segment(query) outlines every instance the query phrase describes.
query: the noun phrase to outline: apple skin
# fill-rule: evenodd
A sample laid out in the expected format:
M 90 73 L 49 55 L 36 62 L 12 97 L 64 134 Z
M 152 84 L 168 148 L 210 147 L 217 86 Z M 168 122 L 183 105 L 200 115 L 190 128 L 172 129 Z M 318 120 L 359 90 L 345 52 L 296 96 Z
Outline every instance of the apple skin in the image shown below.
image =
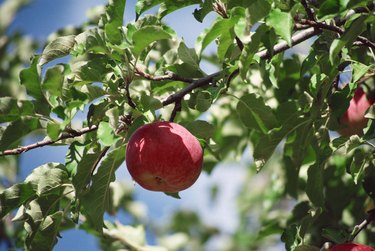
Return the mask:
M 175 193 L 186 189 L 195 183 L 201 173 L 203 161 L 203 150 L 198 140 L 186 129 L 180 125 L 172 122 L 165 122 L 159 121 L 139 127 L 130 138 L 126 150 L 126 165 L 133 179 L 144 188 L 153 191 L 159 191 L 171 193 Z
M 342 243 L 344 244 L 339 244 L 329 249 L 328 251 L 375 251 L 373 248 L 365 245 L 353 243 Z
M 344 136 L 359 135 L 363 134 L 362 130 L 367 126 L 368 119 L 364 117 L 367 110 L 375 101 L 375 96 L 374 92 L 368 100 L 366 94 L 360 86 L 356 90 L 354 95 L 350 102 L 349 108 L 347 110 L 343 115 L 340 120 L 340 121 L 343 126 L 339 131 L 340 134 Z

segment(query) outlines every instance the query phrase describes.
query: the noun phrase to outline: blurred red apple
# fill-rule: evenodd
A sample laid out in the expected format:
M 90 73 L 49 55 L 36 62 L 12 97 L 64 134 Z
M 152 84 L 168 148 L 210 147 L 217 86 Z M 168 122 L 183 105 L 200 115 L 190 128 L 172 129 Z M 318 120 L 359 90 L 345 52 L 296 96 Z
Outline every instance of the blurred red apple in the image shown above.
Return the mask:
M 344 136 L 349 136 L 357 134 L 358 136 L 363 134 L 362 130 L 367 126 L 368 119 L 364 117 L 367 110 L 375 101 L 375 94 L 373 93 L 369 99 L 366 94 L 361 87 L 358 87 L 355 92 L 354 96 L 350 102 L 349 108 L 347 110 L 341 118 L 341 124 L 344 126 L 339 131 L 340 134 Z
M 375 251 L 373 248 L 365 245 L 353 243 L 342 243 L 344 244 L 339 244 L 329 249 L 329 251 Z
M 149 190 L 173 193 L 183 190 L 193 185 L 198 178 L 201 172 L 203 160 L 203 152 L 199 141 L 186 129 L 180 125 L 172 122 L 155 122 L 143 126 L 136 130 L 129 140 L 126 152 L 126 165 L 133 179 L 144 188 Z

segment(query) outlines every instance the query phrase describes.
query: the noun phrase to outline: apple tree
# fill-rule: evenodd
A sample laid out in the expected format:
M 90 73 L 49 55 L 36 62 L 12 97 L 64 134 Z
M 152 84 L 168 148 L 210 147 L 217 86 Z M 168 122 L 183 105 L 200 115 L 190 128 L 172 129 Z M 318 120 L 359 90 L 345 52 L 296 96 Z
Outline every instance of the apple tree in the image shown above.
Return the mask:
M 375 106 L 375 66 L 375 31 L 374 2 L 367 0 L 195 0 L 178 1 L 138 0 L 134 6 L 124 0 L 110 0 L 105 7 L 95 9 L 85 23 L 77 27 L 58 30 L 50 36 L 45 45 L 8 29 L 18 10 L 30 1 L 24 0 L 5 0 L 0 6 L 0 211 L 1 218 L 0 240 L 10 248 L 23 248 L 27 250 L 52 250 L 64 230 L 78 227 L 97 237 L 103 250 L 203 250 L 222 232 L 205 224 L 195 212 L 177 211 L 166 225 L 153 231 L 160 241 L 154 246 L 147 245 L 144 228 L 149 222 L 143 220 L 137 206 L 140 202 L 134 199 L 134 186 L 116 181 L 115 172 L 124 162 L 127 143 L 135 131 L 143 125 L 159 121 L 172 121 L 183 126 L 198 139 L 204 151 L 202 171 L 210 175 L 221 162 L 237 161 L 245 156 L 252 160 L 247 166 L 247 177 L 237 197 L 239 224 L 235 232 L 226 236 L 227 243 L 218 250 L 264 250 L 278 243 L 287 250 L 318 250 L 325 245 L 355 241 L 375 247 L 375 231 L 371 224 L 374 219 L 375 179 Z M 196 39 L 195 48 L 188 47 L 183 38 L 164 21 L 167 15 L 193 5 L 196 10 L 190 15 L 197 23 L 214 14 L 215 19 Z M 46 163 L 36 167 L 23 181 L 18 178 L 20 160 L 25 152 L 60 145 L 68 146 L 64 163 Z M 130 224 L 103 220 L 103 214 L 116 215 L 121 209 L 133 218 Z M 124 24 L 124 8 L 133 8 L 137 19 Z M 43 140 L 26 145 L 23 140 L 31 135 L 43 135 Z M 216 72 L 205 72 L 203 65 L 215 66 Z M 213 54 L 207 52 L 208 45 L 217 49 Z M 253 181 L 258 175 L 263 177 L 261 183 Z M 83 111 L 85 119 L 77 118 Z

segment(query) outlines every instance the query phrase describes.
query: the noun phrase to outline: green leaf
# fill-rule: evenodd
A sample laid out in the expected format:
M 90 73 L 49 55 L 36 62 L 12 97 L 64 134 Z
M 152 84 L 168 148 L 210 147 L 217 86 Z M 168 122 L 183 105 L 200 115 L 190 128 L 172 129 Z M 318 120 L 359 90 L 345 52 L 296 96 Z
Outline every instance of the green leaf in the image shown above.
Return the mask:
M 79 198 L 85 187 L 89 184 L 91 176 L 94 170 L 98 164 L 102 155 L 104 152 L 97 151 L 95 152 L 89 152 L 85 153 L 80 159 L 76 158 L 81 154 L 76 154 L 77 149 L 75 146 L 74 149 L 71 149 L 72 151 L 69 156 L 69 167 L 74 166 L 76 170 L 72 170 L 71 172 L 76 174 L 74 174 L 72 182 L 75 188 L 76 193 Z M 67 165 L 68 167 L 68 162 Z
M 0 151 L 1 151 L 12 148 L 18 146 L 22 138 L 32 132 L 41 127 L 40 123 L 38 118 L 30 117 L 25 117 L 14 121 L 9 124 L 4 131 L 0 140 Z
M 2 218 L 11 211 L 19 207 L 27 201 L 34 197 L 35 193 L 30 183 L 20 183 L 12 186 L 6 189 L 0 193 L 0 218 Z
M 182 1 L 170 0 L 165 0 L 167 1 L 162 1 L 160 6 L 158 14 L 160 19 L 161 19 L 165 16 L 179 9 L 192 5 L 201 3 L 201 0 L 186 0 Z
M 95 54 L 90 56 L 90 60 L 84 61 L 80 61 L 76 62 L 72 65 L 72 69 L 74 76 L 74 77 L 77 82 L 81 82 L 81 84 L 97 82 L 103 82 L 104 79 L 106 75 L 110 70 L 107 66 L 109 62 L 108 56 L 100 55 Z
M 347 242 L 349 237 L 349 233 L 343 230 L 344 229 L 340 229 L 334 228 L 336 229 L 330 228 L 323 228 L 322 231 L 322 236 L 323 236 L 329 240 L 333 241 L 336 243 L 342 243 Z
M 340 38 L 334 40 L 330 46 L 329 57 L 331 64 L 333 64 L 337 60 L 336 57 L 345 46 L 351 46 L 351 45 L 355 40 L 362 32 L 365 28 L 364 22 L 369 17 L 365 15 L 361 15 L 360 17 L 356 19 Z
M 37 198 L 28 203 L 27 207 L 24 208 L 24 219 L 26 220 L 24 224 L 24 228 L 27 234 L 25 240 L 25 245 L 27 250 L 52 250 L 52 248 L 57 242 L 56 236 L 58 231 L 61 220 L 64 214 L 58 210 L 61 197 L 59 194 L 54 194 L 56 195 L 45 196 Z M 50 237 L 47 241 L 45 237 Z
M 324 205 L 324 194 L 323 187 L 324 189 L 323 180 L 323 170 L 324 165 L 318 163 L 311 165 L 308 170 L 307 175 L 306 193 L 310 200 L 314 205 L 319 207 Z
M 291 224 L 293 225 L 288 225 L 284 231 L 281 237 L 281 240 L 285 243 L 285 247 L 287 251 L 289 251 L 293 250 L 298 246 L 303 243 L 303 240 L 300 235 L 300 226 L 299 226 L 296 224 Z
M 206 111 L 211 107 L 212 101 L 212 97 L 210 92 L 206 91 L 200 91 L 197 93 L 196 100 L 195 109 L 201 112 L 205 112 Z
M 74 47 L 71 51 L 71 54 L 75 56 L 81 55 L 85 53 L 86 52 L 105 53 L 107 50 L 106 44 L 104 36 L 104 31 L 100 29 L 96 28 L 94 28 L 83 32 L 79 34 L 75 37 L 75 43 Z
M 251 41 L 245 45 L 240 57 L 239 64 L 240 74 L 243 79 L 246 79 L 246 75 L 249 69 L 251 64 L 253 64 L 253 58 L 256 53 L 258 51 L 263 37 L 268 30 L 268 27 L 265 25 L 260 25 L 256 30 L 254 34 L 251 37 Z
M 13 121 L 18 119 L 22 116 L 33 115 L 35 114 L 34 107 L 32 101 L 24 100 L 18 100 L 14 98 L 8 97 L 0 97 L 0 123 Z
M 47 216 L 41 223 L 39 226 L 38 231 L 33 233 L 32 237 L 33 237 L 31 242 L 29 245 L 30 250 L 53 250 L 53 248 L 56 244 L 58 240 L 57 237 L 59 233 L 60 229 L 60 224 L 61 224 L 64 217 L 64 213 L 61 211 L 59 211 Z
M 70 183 L 67 170 L 63 164 L 57 163 L 49 163 L 35 168 L 32 172 L 25 180 L 26 183 L 30 183 L 38 196 L 46 195 L 52 192 L 57 188 L 61 188 L 62 185 Z
M 151 26 L 145 26 L 134 32 L 133 37 L 133 53 L 137 56 L 139 56 L 142 51 L 153 42 L 164 39 L 169 39 L 172 37 L 171 33 L 163 29 L 162 27 L 154 25 L 149 25 Z
M 310 122 L 300 117 L 300 113 L 297 108 L 296 103 L 291 102 L 281 104 L 276 113 L 276 114 L 280 115 L 278 119 L 281 126 L 280 128 L 276 128 L 272 130 L 267 134 L 261 137 L 258 142 L 254 149 L 254 153 L 253 154 L 255 161 L 256 166 L 258 171 L 265 165 L 273 153 L 276 148 L 285 137 L 299 127 L 303 125 L 308 122 Z
M 181 199 L 180 194 L 179 196 L 179 192 L 172 193 L 170 192 L 165 192 L 166 195 L 172 197 L 176 199 Z
M 292 45 L 292 39 L 291 41 L 292 32 L 294 24 L 293 19 L 291 13 L 283 12 L 281 10 L 277 9 L 272 9 L 268 16 L 266 21 L 267 25 L 273 28 L 274 28 L 275 32 L 285 40 L 286 40 L 289 46 L 291 47 Z
M 41 69 L 39 65 L 38 64 L 38 60 L 39 58 L 40 57 L 36 56 L 32 58 L 31 65 L 30 64 L 29 68 L 23 69 L 20 73 L 20 83 L 26 87 L 27 94 L 36 99 L 36 100 L 40 100 L 44 98 L 41 87 L 41 81 L 40 77 Z
M 365 173 L 364 172 L 366 168 L 368 165 L 368 160 L 366 160 L 366 154 L 359 150 L 354 152 L 353 158 L 350 165 L 350 172 L 353 178 L 354 183 L 357 184 L 362 181 Z
M 93 177 L 91 186 L 88 191 L 82 198 L 82 204 L 84 207 L 89 222 L 97 232 L 102 233 L 103 229 L 103 216 L 106 207 L 107 209 L 110 197 L 109 193 L 110 189 L 109 184 L 115 180 L 115 172 L 120 165 L 124 162 L 125 156 L 125 146 L 123 145 L 108 153 L 106 157 L 102 161 L 99 166 L 98 171 Z
M 54 40 L 45 47 L 43 51 L 39 61 L 39 65 L 41 66 L 55 59 L 65 56 L 69 55 L 70 51 L 73 47 L 75 43 L 75 35 L 67 35 L 69 36 L 65 36 L 59 37 Z
M 56 65 L 51 68 L 47 69 L 44 80 L 42 86 L 43 90 L 47 91 L 50 95 L 58 96 L 59 98 L 62 94 L 62 90 L 64 81 L 64 75 L 65 67 L 62 65 Z
M 183 41 L 182 41 L 179 46 L 178 49 L 178 55 L 181 60 L 186 63 L 193 66 L 194 67 L 199 68 L 199 60 L 194 49 L 190 48 L 189 49 Z
M 143 93 L 141 97 L 141 102 L 140 102 L 142 106 L 144 112 L 145 111 L 150 111 L 148 110 L 154 111 L 158 109 L 162 108 L 162 104 L 160 100 L 151 96 L 147 95 Z
M 203 51 L 211 42 L 222 34 L 227 32 L 233 28 L 234 26 L 240 18 L 240 16 L 233 15 L 230 19 L 222 19 L 218 18 L 211 27 L 211 28 L 207 29 L 198 37 L 196 45 L 196 50 L 198 55 L 201 55 Z
M 314 246 L 308 245 L 302 245 L 297 247 L 293 250 L 296 251 L 318 251 L 321 249 L 319 248 Z
M 202 23 L 204 18 L 211 12 L 213 11 L 213 5 L 214 1 L 212 0 L 206 0 L 201 3 L 200 4 L 200 9 L 195 9 L 193 14 L 196 20 Z
M 138 20 L 139 16 L 146 11 L 159 4 L 165 1 L 159 0 L 138 0 L 136 3 L 135 9 L 136 13 L 136 20 Z
M 47 133 L 48 137 L 52 140 L 57 140 L 62 130 L 60 124 L 52 122 L 48 122 L 47 127 Z
M 335 16 L 339 16 L 339 14 L 343 11 L 347 9 L 347 3 L 350 1 L 348 0 L 325 0 L 318 9 L 318 13 L 317 14 L 320 19 L 325 19 L 329 17 Z
M 109 19 L 110 20 L 106 20 L 104 27 L 105 33 L 109 41 L 114 44 L 120 44 L 122 40 L 122 33 L 120 29 L 122 27 L 123 21 L 124 12 L 125 10 L 126 0 L 111 0 L 107 6 L 106 9 L 106 15 Z
M 364 173 L 365 173 L 363 181 L 363 187 L 368 195 L 374 200 L 375 200 L 375 185 L 374 187 L 375 181 L 375 171 L 374 164 L 370 164 L 369 168 L 366 168 Z
M 246 127 L 253 129 L 258 130 L 265 134 L 270 130 L 278 126 L 278 122 L 271 108 L 265 104 L 264 100 L 260 97 L 258 97 L 254 94 L 246 94 L 241 98 L 237 104 L 237 112 L 241 120 Z
M 113 130 L 108 122 L 101 121 L 98 127 L 97 134 L 99 141 L 99 142 L 105 146 L 110 146 L 114 144 L 115 143 L 117 139 L 115 135 Z
M 214 135 L 215 130 L 214 126 L 206 121 L 201 120 L 197 120 L 188 123 L 184 125 L 186 129 L 190 131 L 192 134 L 198 138 L 204 139 L 207 140 L 210 138 L 212 138 Z
M 247 9 L 249 11 L 250 15 L 250 22 L 253 26 L 255 24 L 262 19 L 267 16 L 271 9 L 271 6 L 269 2 L 268 1 L 260 0 L 251 0 L 253 1 L 248 1 L 252 3 L 251 4 Z
M 359 62 L 352 62 L 351 65 L 353 69 L 352 74 L 352 80 L 351 82 L 355 83 L 362 77 L 371 69 L 372 65 L 366 65 Z

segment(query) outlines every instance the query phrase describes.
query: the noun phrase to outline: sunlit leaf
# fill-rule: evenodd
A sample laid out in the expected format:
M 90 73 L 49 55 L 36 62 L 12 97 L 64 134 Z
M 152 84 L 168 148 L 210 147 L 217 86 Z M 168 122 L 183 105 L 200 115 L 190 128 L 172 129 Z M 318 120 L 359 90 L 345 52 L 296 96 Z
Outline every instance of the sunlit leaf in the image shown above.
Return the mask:
M 120 29 L 123 23 L 123 17 L 125 9 L 126 0 L 111 0 L 113 1 L 109 1 L 109 3 L 106 8 L 106 15 L 109 19 L 110 20 L 106 20 L 104 27 L 106 35 L 107 35 L 109 41 L 114 44 L 120 44 L 122 40 L 122 34 Z
M 286 40 L 289 46 L 292 46 L 292 42 L 291 38 L 293 26 L 294 25 L 292 16 L 290 13 L 284 12 L 278 9 L 272 9 L 272 10 L 269 14 L 266 21 L 268 26 L 273 27 L 271 28 L 275 29 L 276 33 L 280 36 L 285 40 Z
M 43 51 L 39 61 L 39 65 L 43 65 L 55 59 L 65 56 L 69 55 L 70 51 L 73 47 L 75 43 L 75 35 L 69 35 L 67 36 L 59 37 L 54 40 L 45 47 Z
M 139 56 L 142 51 L 148 46 L 152 43 L 159 40 L 172 38 L 170 33 L 159 26 L 145 26 L 136 31 L 133 35 L 133 42 L 134 44 L 133 51 L 135 55 Z
M 40 195 L 45 195 L 49 193 L 54 191 L 54 189 L 59 188 L 65 184 L 69 184 L 68 177 L 68 173 L 64 165 L 57 163 L 49 163 L 38 167 L 34 169 L 31 173 L 25 180 L 26 183 L 30 183 L 37 195 L 42 196 Z

